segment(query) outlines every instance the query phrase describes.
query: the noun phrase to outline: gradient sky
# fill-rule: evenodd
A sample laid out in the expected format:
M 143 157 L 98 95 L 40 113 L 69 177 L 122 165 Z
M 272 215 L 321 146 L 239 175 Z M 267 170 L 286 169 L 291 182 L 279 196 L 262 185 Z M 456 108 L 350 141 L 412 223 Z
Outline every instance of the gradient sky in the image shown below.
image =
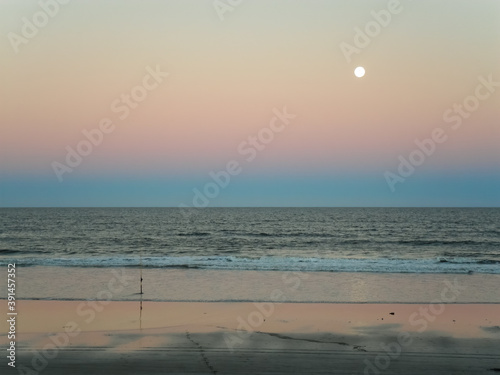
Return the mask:
M 500 2 L 496 0 L 401 1 L 402 11 L 348 63 L 340 48 L 342 41 L 354 45 L 355 27 L 363 28 L 373 17 L 370 12 L 386 9 L 389 1 L 245 0 L 220 20 L 211 0 L 125 0 L 92 2 L 75 0 L 61 6 L 57 14 L 15 53 L 8 33 L 22 34 L 23 16 L 30 20 L 41 8 L 37 1 L 5 0 L 0 1 L 0 206 L 177 206 L 181 203 L 192 207 L 193 189 L 202 190 L 211 180 L 209 172 L 223 170 L 229 160 L 239 161 L 242 171 L 209 202 L 209 206 L 500 206 L 500 86 L 455 130 L 442 119 L 445 111 L 474 93 L 480 76 L 500 81 Z M 383 174 L 397 171 L 400 155 L 406 158 L 415 148 L 415 139 L 429 138 L 436 127 L 443 128 L 448 138 L 392 193 Z M 97 128 L 101 119 L 110 117 L 116 128 L 59 183 L 51 165 L 55 161 L 64 163 L 67 146 L 75 148 L 84 137 L 81 130 Z M 147 67 L 159 66 L 170 75 L 122 120 L 109 108 L 112 102 L 142 82 Z M 250 163 L 238 151 L 238 145 L 270 124 L 274 109 L 285 107 L 296 116 Z M 364 78 L 356 78 L 352 72 L 359 64 L 367 69 Z

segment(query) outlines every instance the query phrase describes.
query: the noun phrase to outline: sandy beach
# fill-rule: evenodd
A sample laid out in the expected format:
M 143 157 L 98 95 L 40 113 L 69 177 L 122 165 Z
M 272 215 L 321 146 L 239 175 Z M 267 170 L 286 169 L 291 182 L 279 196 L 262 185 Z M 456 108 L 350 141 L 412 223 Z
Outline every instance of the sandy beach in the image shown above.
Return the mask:
M 77 374 L 274 374 L 402 374 L 492 374 L 500 370 L 500 304 L 365 304 L 253 303 L 147 302 L 142 302 L 74 301 L 46 301 L 20 300 L 18 304 L 16 347 L 17 352 L 16 365 L 19 374 Z M 4 333 L 0 338 L 0 344 L 7 348 L 9 341 Z M 7 332 L 7 322 L 2 320 L 0 330 Z

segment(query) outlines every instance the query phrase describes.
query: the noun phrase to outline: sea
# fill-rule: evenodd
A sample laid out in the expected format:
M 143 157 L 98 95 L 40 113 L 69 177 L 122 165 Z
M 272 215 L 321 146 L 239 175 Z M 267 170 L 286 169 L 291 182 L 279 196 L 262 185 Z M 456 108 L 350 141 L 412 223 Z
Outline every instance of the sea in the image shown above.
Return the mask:
M 239 270 L 293 270 L 334 272 L 477 273 L 500 273 L 500 209 L 494 208 L 218 208 L 190 209 L 188 215 L 179 208 L 2 208 L 0 212 L 0 266 L 15 261 L 25 266 L 48 265 L 63 267 L 130 267 L 185 268 Z
M 0 266 L 3 270 L 10 263 L 15 263 L 25 279 L 24 298 L 90 298 L 104 285 L 109 275 L 104 269 L 124 270 L 130 274 L 150 275 L 152 280 L 143 279 L 151 293 L 140 296 L 155 300 L 251 300 L 268 298 L 268 290 L 281 282 L 281 273 L 292 272 L 314 275 L 309 284 L 315 287 L 293 299 L 300 301 L 357 301 L 406 300 L 404 289 L 396 299 L 393 285 L 400 280 L 413 280 L 424 289 L 434 284 L 430 281 L 461 275 L 474 278 L 479 275 L 495 277 L 477 279 L 467 298 L 474 300 L 479 290 L 492 289 L 484 301 L 500 299 L 496 286 L 500 280 L 500 208 L 178 208 L 0 208 Z M 378 291 L 356 297 L 351 286 L 361 281 L 380 285 Z M 134 292 L 120 294 L 117 299 L 137 299 L 135 287 Z M 331 282 L 337 282 L 337 296 L 323 286 Z M 426 297 L 409 299 L 417 301 L 430 299 L 431 295 L 424 293 Z M 65 280 L 63 289 L 58 274 Z M 71 288 L 72 278 L 79 279 Z M 434 279 L 417 275 L 434 275 Z

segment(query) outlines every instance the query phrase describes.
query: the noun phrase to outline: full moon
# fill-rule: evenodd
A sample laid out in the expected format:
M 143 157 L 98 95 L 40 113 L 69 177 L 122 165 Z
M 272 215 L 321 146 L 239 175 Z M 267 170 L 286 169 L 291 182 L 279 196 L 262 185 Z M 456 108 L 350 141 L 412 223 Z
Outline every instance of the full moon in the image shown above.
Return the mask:
M 354 71 L 355 76 L 359 78 L 363 77 L 365 74 L 365 69 L 362 67 L 357 67 Z

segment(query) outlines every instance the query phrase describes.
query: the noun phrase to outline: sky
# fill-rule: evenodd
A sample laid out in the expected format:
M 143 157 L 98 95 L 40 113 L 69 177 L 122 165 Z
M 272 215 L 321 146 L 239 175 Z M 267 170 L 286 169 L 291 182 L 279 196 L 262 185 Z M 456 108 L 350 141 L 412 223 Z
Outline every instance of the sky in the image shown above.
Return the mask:
M 0 207 L 43 206 L 414 206 L 500 206 L 500 3 L 496 0 L 347 1 L 297 0 L 179 0 L 55 1 L 0 0 Z M 356 67 L 363 66 L 367 73 L 360 79 L 353 74 Z

